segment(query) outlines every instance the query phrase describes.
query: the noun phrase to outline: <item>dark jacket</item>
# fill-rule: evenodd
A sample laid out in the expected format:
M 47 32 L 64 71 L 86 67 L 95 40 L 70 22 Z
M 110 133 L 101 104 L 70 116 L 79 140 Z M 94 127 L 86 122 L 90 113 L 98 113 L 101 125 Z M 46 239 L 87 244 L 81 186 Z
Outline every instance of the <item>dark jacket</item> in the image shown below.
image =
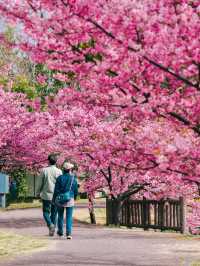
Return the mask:
M 68 173 L 64 173 L 64 174 L 60 176 L 57 178 L 54 191 L 53 200 L 54 201 L 58 194 L 64 193 L 68 191 L 70 190 L 70 195 L 72 199 L 73 197 L 75 200 L 78 194 L 78 189 L 77 178 Z M 72 183 L 72 178 L 74 178 L 73 183 L 71 187 L 71 191 L 70 189 L 71 181 Z

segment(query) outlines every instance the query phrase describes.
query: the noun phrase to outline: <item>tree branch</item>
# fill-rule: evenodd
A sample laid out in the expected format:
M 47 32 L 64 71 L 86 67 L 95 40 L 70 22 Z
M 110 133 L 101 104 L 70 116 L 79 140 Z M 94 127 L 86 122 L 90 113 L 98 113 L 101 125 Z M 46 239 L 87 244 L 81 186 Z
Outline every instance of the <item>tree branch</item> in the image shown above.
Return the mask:
M 121 194 L 118 198 L 121 202 L 122 201 L 126 199 L 132 195 L 135 194 L 141 190 L 144 189 L 145 186 L 149 185 L 149 183 L 144 183 L 146 184 L 138 185 L 137 185 L 132 184 L 134 185 L 130 186 L 128 190 Z
M 144 59 L 151 64 L 158 68 L 159 68 L 169 74 L 173 76 L 179 80 L 192 87 L 194 87 L 198 90 L 200 90 L 199 86 L 196 84 L 194 84 L 184 77 L 176 73 L 172 70 L 170 68 L 166 67 L 161 64 L 154 61 L 155 60 L 150 59 L 146 56 L 143 56 L 143 60 Z M 123 43 L 122 41 L 117 39 L 113 34 L 105 30 L 101 25 L 89 18 L 89 19 L 86 20 L 91 23 L 98 28 L 98 29 L 109 37 L 121 44 L 123 45 Z M 138 52 L 138 50 L 133 48 L 134 47 L 128 46 L 128 50 L 134 52 Z M 78 16 L 80 17 L 79 14 Z

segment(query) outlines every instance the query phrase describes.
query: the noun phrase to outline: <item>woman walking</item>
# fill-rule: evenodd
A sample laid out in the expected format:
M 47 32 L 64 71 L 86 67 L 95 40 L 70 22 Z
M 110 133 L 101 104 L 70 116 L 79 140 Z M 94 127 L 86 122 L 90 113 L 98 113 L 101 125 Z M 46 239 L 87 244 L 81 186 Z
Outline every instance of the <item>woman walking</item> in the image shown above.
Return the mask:
M 53 200 L 58 207 L 58 230 L 57 232 L 58 236 L 63 237 L 64 213 L 66 209 L 66 235 L 67 239 L 72 239 L 72 233 L 73 215 L 74 201 L 76 198 L 78 194 L 78 186 L 76 177 L 72 174 L 71 173 L 72 168 L 73 169 L 74 165 L 70 163 L 65 162 L 63 165 L 63 175 L 59 176 L 56 181 L 53 198 Z

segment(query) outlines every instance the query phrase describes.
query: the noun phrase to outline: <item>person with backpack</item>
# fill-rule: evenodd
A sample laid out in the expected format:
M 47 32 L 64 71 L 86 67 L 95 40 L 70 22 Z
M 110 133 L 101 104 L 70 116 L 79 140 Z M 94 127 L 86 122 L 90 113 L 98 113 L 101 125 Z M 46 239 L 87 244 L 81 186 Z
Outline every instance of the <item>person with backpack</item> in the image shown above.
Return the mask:
M 64 233 L 63 231 L 64 219 L 64 213 L 66 210 L 66 238 L 68 239 L 72 239 L 72 232 L 73 218 L 74 200 L 76 200 L 78 193 L 78 189 L 77 178 L 71 172 L 71 171 L 74 167 L 74 165 L 66 161 L 63 165 L 63 175 L 59 176 L 56 181 L 53 198 L 53 202 L 57 205 L 58 215 L 58 219 L 57 228 L 58 226 L 57 234 L 58 236 L 63 237 Z

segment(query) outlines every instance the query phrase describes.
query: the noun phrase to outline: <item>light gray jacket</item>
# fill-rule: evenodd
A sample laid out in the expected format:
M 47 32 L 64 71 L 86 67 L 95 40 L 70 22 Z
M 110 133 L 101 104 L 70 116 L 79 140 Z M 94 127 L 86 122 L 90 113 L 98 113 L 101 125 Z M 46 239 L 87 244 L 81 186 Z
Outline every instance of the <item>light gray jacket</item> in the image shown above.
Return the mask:
M 61 175 L 62 175 L 62 171 L 54 165 L 51 165 L 42 169 L 40 174 L 38 178 L 37 195 L 40 195 L 41 199 L 45 200 L 49 200 L 51 201 L 53 197 L 54 189 L 57 177 Z

